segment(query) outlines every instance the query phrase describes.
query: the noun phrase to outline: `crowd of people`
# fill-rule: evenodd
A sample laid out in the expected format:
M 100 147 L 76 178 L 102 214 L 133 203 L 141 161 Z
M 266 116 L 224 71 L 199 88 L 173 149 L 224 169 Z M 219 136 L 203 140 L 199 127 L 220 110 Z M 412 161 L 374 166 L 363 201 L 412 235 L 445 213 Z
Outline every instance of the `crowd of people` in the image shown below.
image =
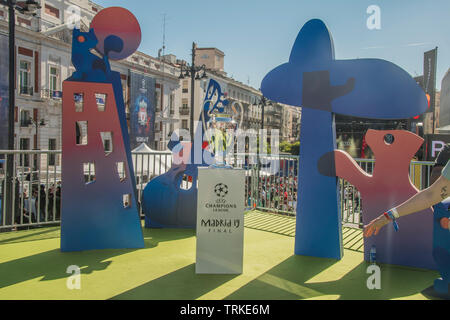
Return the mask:
M 248 201 L 247 205 L 251 207 L 253 202 L 258 207 L 266 208 L 284 212 L 295 212 L 297 204 L 297 177 L 289 176 L 270 176 L 266 177 L 260 177 L 258 189 L 258 194 L 252 198 L 251 190 L 248 190 Z M 250 186 L 250 182 L 246 185 Z
M 61 183 L 52 184 L 47 187 L 44 183 L 40 185 L 35 183 L 28 185 L 26 183 L 22 185 L 17 178 L 14 184 L 15 193 L 14 196 L 14 221 L 13 223 L 18 225 L 42 222 L 59 221 L 61 213 Z M 4 188 L 2 188 L 2 199 L 4 194 Z M 10 220 L 8 216 L 5 220 Z

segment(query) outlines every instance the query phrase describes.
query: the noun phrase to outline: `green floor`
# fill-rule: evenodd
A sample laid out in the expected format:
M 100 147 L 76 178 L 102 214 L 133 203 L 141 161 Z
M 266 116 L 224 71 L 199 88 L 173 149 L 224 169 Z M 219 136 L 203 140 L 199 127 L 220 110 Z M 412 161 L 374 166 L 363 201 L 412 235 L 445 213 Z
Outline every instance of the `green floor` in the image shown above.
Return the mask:
M 144 230 L 146 249 L 136 250 L 107 250 L 77 253 L 60 253 L 59 248 L 59 228 L 45 228 L 0 234 L 0 299 L 428 299 L 421 292 L 429 287 L 438 276 L 437 272 L 382 265 L 382 290 L 367 290 L 367 266 L 362 257 L 362 239 L 359 230 L 344 229 L 345 257 L 340 261 L 298 256 L 293 256 L 294 240 L 293 236 L 295 220 L 291 218 L 280 218 L 272 215 L 253 212 L 246 216 L 244 273 L 238 276 L 222 275 L 195 275 L 195 232 L 191 230 Z M 66 268 L 71 265 L 81 266 L 81 290 L 68 290 L 66 284 L 67 279 Z

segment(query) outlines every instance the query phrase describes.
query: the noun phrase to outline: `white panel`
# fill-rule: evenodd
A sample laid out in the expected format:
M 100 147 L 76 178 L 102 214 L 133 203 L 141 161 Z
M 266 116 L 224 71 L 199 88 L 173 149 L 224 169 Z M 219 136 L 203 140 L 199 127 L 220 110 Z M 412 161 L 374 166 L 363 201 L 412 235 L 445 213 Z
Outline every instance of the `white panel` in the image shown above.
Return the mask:
M 242 274 L 243 266 L 244 214 L 244 201 L 243 196 L 245 193 L 244 187 L 245 183 L 245 175 L 244 170 L 199 168 L 197 214 L 197 241 L 196 274 Z

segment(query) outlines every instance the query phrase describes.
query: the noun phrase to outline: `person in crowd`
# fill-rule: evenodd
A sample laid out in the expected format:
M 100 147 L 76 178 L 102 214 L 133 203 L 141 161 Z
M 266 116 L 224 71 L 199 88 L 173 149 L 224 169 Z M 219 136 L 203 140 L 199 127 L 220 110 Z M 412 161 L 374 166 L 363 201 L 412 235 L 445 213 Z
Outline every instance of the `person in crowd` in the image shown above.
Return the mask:
M 40 185 L 39 201 L 40 215 L 40 219 L 41 221 L 45 221 L 46 211 L 45 213 L 46 207 L 46 196 L 45 185 L 41 184 L 43 185 Z

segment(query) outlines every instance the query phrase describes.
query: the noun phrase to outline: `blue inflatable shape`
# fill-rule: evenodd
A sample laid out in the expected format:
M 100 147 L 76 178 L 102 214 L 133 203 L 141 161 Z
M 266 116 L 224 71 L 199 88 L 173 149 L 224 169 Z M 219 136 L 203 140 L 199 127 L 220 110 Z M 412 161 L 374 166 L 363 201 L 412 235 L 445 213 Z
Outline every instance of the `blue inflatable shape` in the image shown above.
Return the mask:
M 442 228 L 440 221 L 443 218 L 450 218 L 450 213 L 449 209 L 450 201 L 445 201 L 434 206 L 433 233 L 433 255 L 442 278 L 434 281 L 434 288 L 438 293 L 450 296 L 450 234 L 449 230 Z
M 267 98 L 285 104 L 302 107 L 300 156 L 298 181 L 299 186 L 296 227 L 295 254 L 340 259 L 342 255 L 342 232 L 337 179 L 333 177 L 325 177 L 318 172 L 317 163 L 321 156 L 336 149 L 334 113 L 350 116 L 383 119 L 401 119 L 416 116 L 424 112 L 427 107 L 426 95 L 408 73 L 392 63 L 378 59 L 335 60 L 333 42 L 329 31 L 321 20 L 315 19 L 307 22 L 300 31 L 292 49 L 289 62 L 281 65 L 267 74 L 261 85 L 261 90 Z
M 142 197 L 142 204 L 145 215 L 145 228 L 195 228 L 196 224 L 197 200 L 197 188 L 198 166 L 209 166 L 204 160 L 203 153 L 207 153 L 211 160 L 214 156 L 203 148 L 203 126 L 199 125 L 196 130 L 195 137 L 190 154 L 190 160 L 189 164 L 183 165 L 173 165 L 169 171 L 151 180 L 144 189 Z M 205 124 L 210 120 L 210 112 L 216 109 L 222 112 L 224 106 L 228 105 L 228 100 L 226 100 L 219 83 L 211 79 L 208 87 L 199 121 Z M 168 144 L 169 150 L 181 151 L 178 139 L 172 139 Z M 185 176 L 190 177 L 191 188 L 187 190 L 180 188 Z M 195 150 L 202 150 L 202 157 L 200 163 L 195 163 L 199 160 L 195 156 Z

